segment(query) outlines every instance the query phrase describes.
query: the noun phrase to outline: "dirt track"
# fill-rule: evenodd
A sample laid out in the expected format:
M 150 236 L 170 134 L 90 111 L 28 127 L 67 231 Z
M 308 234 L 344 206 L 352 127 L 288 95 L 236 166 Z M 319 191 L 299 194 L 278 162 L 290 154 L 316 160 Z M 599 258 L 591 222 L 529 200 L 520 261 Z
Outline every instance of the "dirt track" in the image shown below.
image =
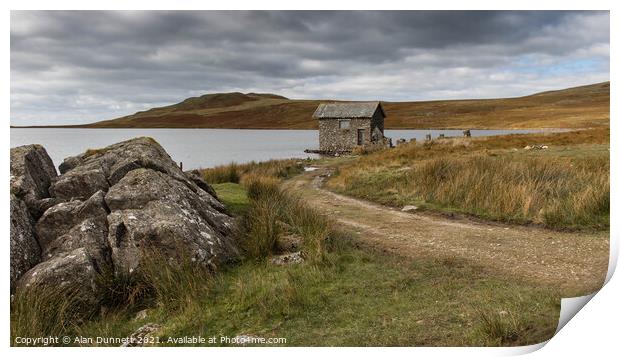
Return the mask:
M 567 233 L 531 227 L 475 222 L 468 219 L 452 219 L 421 213 L 410 213 L 333 193 L 321 188 L 323 179 L 328 169 L 320 166 L 318 170 L 307 172 L 291 180 L 287 184 L 290 188 L 301 193 L 311 205 L 316 207 L 344 226 L 356 232 L 363 242 L 383 251 L 409 257 L 422 256 L 444 258 L 463 258 L 508 278 L 513 277 L 556 287 L 565 293 L 579 295 L 595 291 L 601 287 L 607 271 L 609 251 L 609 233 Z

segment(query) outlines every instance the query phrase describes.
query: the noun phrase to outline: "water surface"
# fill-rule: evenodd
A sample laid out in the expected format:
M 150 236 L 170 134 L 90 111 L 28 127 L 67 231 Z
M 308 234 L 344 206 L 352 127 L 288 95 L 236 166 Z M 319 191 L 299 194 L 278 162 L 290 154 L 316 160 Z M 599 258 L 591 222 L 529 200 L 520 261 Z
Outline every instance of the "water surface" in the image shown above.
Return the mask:
M 184 170 L 226 164 L 232 162 L 243 163 L 251 161 L 263 161 L 271 159 L 298 158 L 316 157 L 316 155 L 304 153 L 304 149 L 318 149 L 318 130 L 260 130 L 238 129 L 86 129 L 64 128 L 10 128 L 11 147 L 29 144 L 40 144 L 44 146 L 57 167 L 65 157 L 79 154 L 90 148 L 100 148 L 124 140 L 140 136 L 151 136 L 162 145 L 175 161 L 183 163 Z M 392 138 L 394 143 L 398 138 L 423 140 L 426 134 L 431 134 L 433 139 L 442 133 L 446 136 L 462 136 L 462 130 L 386 130 L 385 135 Z M 523 130 L 471 130 L 472 136 L 482 136 L 537 132 L 541 130 L 521 129 Z

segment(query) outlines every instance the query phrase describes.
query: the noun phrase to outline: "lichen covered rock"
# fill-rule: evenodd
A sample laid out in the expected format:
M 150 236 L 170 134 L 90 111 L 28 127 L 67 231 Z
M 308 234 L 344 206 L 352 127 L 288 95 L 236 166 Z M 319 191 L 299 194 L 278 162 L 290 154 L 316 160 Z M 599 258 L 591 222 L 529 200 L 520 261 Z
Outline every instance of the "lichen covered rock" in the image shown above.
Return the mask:
M 49 189 L 50 185 L 58 175 L 51 159 L 44 148 L 39 145 L 25 145 L 10 149 L 10 189 L 12 194 L 24 201 L 34 219 L 37 219 L 50 204 L 49 199 L 45 204 L 39 201 L 50 198 Z
M 74 306 L 86 314 L 92 313 L 97 311 L 99 307 L 98 302 L 99 302 L 100 292 L 97 282 L 101 272 L 84 246 L 65 253 L 60 253 L 45 261 L 38 264 L 27 272 L 19 281 L 17 288 L 22 292 L 26 291 L 37 294 L 50 294 L 54 292 L 62 291 L 67 293 L 67 298 L 71 299 Z
M 81 170 L 71 171 L 59 177 L 57 181 L 53 183 L 50 189 L 50 194 L 54 197 L 62 200 L 81 199 L 86 199 L 98 191 L 106 191 L 110 188 L 106 176 L 102 168 L 95 165 L 89 165 Z
M 112 257 L 116 270 L 125 273 L 130 273 L 137 269 L 144 250 L 155 250 L 169 258 L 178 258 L 180 254 L 188 255 L 194 262 L 213 267 L 229 260 L 237 253 L 230 237 L 233 221 L 231 217 L 218 211 L 211 206 L 212 196 L 203 191 L 194 192 L 186 184 L 162 173 L 149 169 L 138 169 L 130 172 L 107 192 L 105 199 L 112 212 L 109 217 L 110 229 L 108 240 L 112 251 Z
M 35 236 L 32 218 L 25 203 L 11 193 L 10 202 L 10 287 L 12 292 L 15 288 L 16 282 L 23 274 L 39 262 L 41 258 L 41 252 Z
M 60 167 L 61 176 L 57 176 L 44 149 L 35 145 L 12 151 L 11 158 L 21 159 L 21 164 L 12 164 L 11 189 L 31 199 L 39 211 L 34 228 L 24 213 L 24 204 L 15 196 L 15 204 L 11 201 L 12 232 L 11 239 L 11 282 L 19 280 L 16 289 L 49 288 L 70 289 L 84 310 L 97 308 L 101 297 L 97 281 L 108 273 L 119 275 L 131 274 L 139 270 L 145 254 L 158 254 L 170 261 L 188 257 L 197 264 L 214 268 L 236 257 L 237 251 L 232 234 L 234 219 L 227 214 L 224 206 L 215 196 L 212 188 L 199 177 L 184 173 L 159 144 L 149 138 L 137 138 L 67 158 Z M 13 225 L 19 233 L 13 238 Z M 20 272 L 28 270 L 21 278 Z M 13 172 L 20 175 L 13 177 Z

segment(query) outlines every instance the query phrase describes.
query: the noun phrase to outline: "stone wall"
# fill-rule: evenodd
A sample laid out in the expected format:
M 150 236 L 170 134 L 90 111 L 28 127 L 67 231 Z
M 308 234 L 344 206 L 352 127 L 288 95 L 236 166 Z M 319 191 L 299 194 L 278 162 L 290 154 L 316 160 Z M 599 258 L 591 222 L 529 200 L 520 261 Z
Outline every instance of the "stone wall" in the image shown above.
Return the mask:
M 371 130 L 374 130 L 375 127 L 378 127 L 381 132 L 384 133 L 384 117 L 381 111 L 380 110 L 376 110 L 372 118 L 371 119 Z
M 365 140 L 369 141 L 371 130 L 370 119 L 363 118 L 365 119 L 350 119 L 350 124 L 348 129 L 340 129 L 339 124 L 339 120 L 347 120 L 345 119 L 319 119 L 319 138 L 320 150 L 332 152 L 347 152 L 352 150 L 357 144 L 357 129 L 365 129 Z
M 339 125 L 339 121 L 348 119 L 319 119 L 319 146 L 321 151 L 330 152 L 349 152 L 358 146 L 357 139 L 358 129 L 364 129 L 364 140 L 363 145 L 367 145 L 371 144 L 372 132 L 376 126 L 383 132 L 384 122 L 383 117 L 380 111 L 376 111 L 372 118 L 362 118 L 350 119 L 350 125 L 348 129 L 340 129 Z

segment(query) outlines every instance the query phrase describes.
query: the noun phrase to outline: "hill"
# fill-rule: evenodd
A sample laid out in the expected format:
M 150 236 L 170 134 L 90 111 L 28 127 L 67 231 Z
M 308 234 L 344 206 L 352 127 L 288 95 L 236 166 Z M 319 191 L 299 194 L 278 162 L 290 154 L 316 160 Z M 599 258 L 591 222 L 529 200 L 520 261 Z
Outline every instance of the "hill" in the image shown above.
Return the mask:
M 446 100 L 411 102 L 383 102 L 387 115 L 386 128 L 577 128 L 609 125 L 610 95 L 610 82 L 539 93 L 515 98 L 465 100 Z M 319 125 L 312 115 L 318 104 L 330 100 L 294 100 L 273 94 L 243 93 L 219 93 L 190 98 L 177 104 L 148 110 L 123 117 L 80 126 L 92 128 L 233 128 L 276 129 L 315 129 Z

